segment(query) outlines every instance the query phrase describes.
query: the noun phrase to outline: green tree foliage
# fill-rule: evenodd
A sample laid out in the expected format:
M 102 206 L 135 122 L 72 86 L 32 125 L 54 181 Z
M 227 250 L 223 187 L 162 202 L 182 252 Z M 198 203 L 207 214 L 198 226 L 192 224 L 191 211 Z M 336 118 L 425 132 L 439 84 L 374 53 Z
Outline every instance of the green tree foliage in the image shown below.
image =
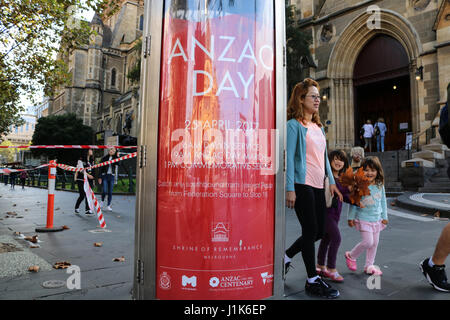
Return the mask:
M 302 58 L 310 56 L 309 46 L 312 41 L 311 35 L 298 29 L 301 19 L 298 17 L 301 17 L 300 10 L 296 9 L 295 5 L 286 6 L 286 37 L 287 75 L 287 82 L 288 98 L 295 84 L 303 80 L 303 75 L 301 62 Z
M 75 114 L 65 114 L 63 115 L 53 115 L 38 119 L 32 139 L 32 145 L 88 145 L 93 143 L 93 130 L 91 127 L 84 125 L 81 119 L 77 118 Z M 83 152 L 78 149 L 31 149 L 34 156 L 38 156 L 45 154 L 51 159 L 57 159 L 57 162 L 71 165 L 75 165 L 77 161 Z
M 88 43 L 89 36 L 95 31 L 90 29 L 88 23 L 75 18 L 76 9 L 81 10 L 94 10 L 100 14 L 110 15 L 114 13 L 117 7 L 116 0 L 0 0 L 0 111 L 0 134 L 8 134 L 10 125 L 20 125 L 20 118 L 16 115 L 24 109 L 19 104 L 21 95 L 25 95 L 34 104 L 35 93 L 43 91 L 44 95 L 51 96 L 55 88 L 70 82 L 70 76 L 67 70 L 67 61 L 64 61 L 64 54 L 73 48 Z
M 3 163 L 8 163 L 13 162 L 15 153 L 15 149 L 11 148 L 0 148 L 0 153 L 2 160 Z M 0 144 L 0 146 L 11 146 L 13 145 L 10 141 L 6 140 Z
M 16 126 L 18 127 L 24 124 L 25 121 L 21 118 L 20 114 L 23 110 L 23 108 L 17 105 L 10 104 L 6 104 L 2 106 L 0 102 L 0 137 L 5 136 L 9 133 L 10 126 Z M 4 87 L 0 81 L 0 92 L 4 90 L 12 90 L 6 84 Z M 8 92 L 3 92 L 3 94 L 0 93 L 0 99 L 3 96 L 8 94 Z M 11 94 L 15 94 L 13 91 Z

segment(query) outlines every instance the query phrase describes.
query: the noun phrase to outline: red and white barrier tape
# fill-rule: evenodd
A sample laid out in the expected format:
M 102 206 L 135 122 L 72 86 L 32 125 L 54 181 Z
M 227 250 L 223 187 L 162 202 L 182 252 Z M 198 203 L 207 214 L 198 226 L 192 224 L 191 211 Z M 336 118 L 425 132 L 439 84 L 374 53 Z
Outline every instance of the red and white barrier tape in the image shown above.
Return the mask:
M 0 173 L 10 174 L 11 173 L 15 172 L 30 171 L 45 167 L 46 167 L 50 164 L 44 164 L 37 167 L 29 169 L 16 169 L 4 168 L 0 168 Z
M 90 167 L 84 168 L 78 168 L 63 164 L 56 164 L 57 166 L 58 167 L 64 170 L 75 172 L 80 172 L 84 170 L 89 170 L 104 166 L 127 159 L 129 159 L 137 156 L 137 152 L 134 152 L 121 157 L 95 165 Z
M 101 209 L 97 200 L 94 193 L 91 188 L 88 181 L 86 171 L 84 171 L 84 188 L 86 195 L 86 199 L 88 199 L 88 203 L 90 210 L 96 213 L 99 223 L 101 228 L 105 228 L 106 224 Z M 64 170 L 76 172 L 77 171 L 79 172 L 84 170 L 93 169 L 99 167 L 108 165 L 113 163 L 132 158 L 137 156 L 137 152 L 133 152 L 135 153 L 128 154 L 119 158 L 101 163 L 90 167 L 84 168 L 77 168 L 63 164 L 55 164 L 60 168 Z
M 20 148 L 41 149 L 108 149 L 112 148 L 119 149 L 128 149 L 137 148 L 137 146 L 119 146 L 97 145 L 20 145 L 18 146 L 0 146 L 0 148 Z
M 99 204 L 96 198 L 94 193 L 91 188 L 88 181 L 86 171 L 84 171 L 84 189 L 90 210 L 96 213 L 99 223 L 101 228 L 105 228 L 106 224 Z M 113 160 L 108 161 L 86 168 L 77 168 L 63 164 L 56 164 L 56 166 L 64 170 L 78 172 L 85 170 L 92 169 L 107 165 L 127 159 L 129 159 L 137 156 L 137 152 L 134 152 Z M 48 166 L 50 164 L 45 164 L 38 167 L 31 169 L 0 169 L 0 173 L 7 173 L 30 170 L 34 170 L 39 168 Z
M 137 152 L 134 152 L 118 158 L 95 165 L 85 169 L 92 169 L 107 165 L 117 162 L 127 159 L 129 159 L 137 156 Z
M 96 198 L 94 193 L 91 188 L 89 184 L 86 172 L 84 174 L 84 189 L 90 210 L 96 213 L 100 226 L 102 229 L 106 227 L 106 223 L 103 216 L 100 206 Z

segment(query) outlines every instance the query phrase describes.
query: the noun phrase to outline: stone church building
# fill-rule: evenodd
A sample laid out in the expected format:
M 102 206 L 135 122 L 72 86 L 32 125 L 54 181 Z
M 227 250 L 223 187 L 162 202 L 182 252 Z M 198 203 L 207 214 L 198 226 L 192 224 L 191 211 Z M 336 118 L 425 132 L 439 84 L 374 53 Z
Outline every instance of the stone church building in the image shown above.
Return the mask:
M 450 0 L 291 0 L 286 3 L 296 5 L 301 12 L 301 30 L 310 34 L 312 38 L 310 49 L 312 59 L 305 59 L 303 75 L 311 77 L 319 82 L 323 97 L 320 109 L 322 122 L 326 127 L 330 148 L 341 148 L 348 149 L 359 143 L 359 130 L 369 118 L 374 124 L 380 116 L 385 119 L 388 129 L 385 142 L 387 150 L 397 150 L 405 147 L 406 132 L 411 132 L 424 143 L 426 130 L 436 123 L 440 108 L 446 103 L 446 86 L 450 81 Z
M 313 37 L 310 47 L 311 57 L 304 60 L 304 75 L 319 81 L 323 98 L 320 108 L 321 118 L 326 130 L 330 148 L 349 149 L 359 143 L 359 130 L 366 121 L 371 120 L 374 124 L 381 116 L 389 129 L 385 140 L 386 150 L 404 149 L 407 132 L 411 132 L 425 144 L 425 131 L 435 124 L 440 110 L 446 100 L 446 88 L 450 80 L 450 0 L 286 0 L 287 5 L 294 4 L 301 12 L 300 29 Z M 133 81 L 127 75 L 138 68 L 143 27 L 144 1 L 121 0 L 119 4 L 120 8 L 113 16 L 103 20 L 96 14 L 89 24 L 97 33 L 86 46 L 69 51 L 65 57 L 72 75 L 72 85 L 64 87 L 49 99 L 49 115 L 73 111 L 97 132 L 97 142 L 101 142 L 106 132 L 110 134 L 126 134 L 136 137 L 139 114 L 139 80 Z
M 49 100 L 49 114 L 60 114 L 68 112 L 72 112 L 83 119 L 84 124 L 92 127 L 96 133 L 96 143 L 104 143 L 105 136 L 118 135 L 129 135 L 133 137 L 137 137 L 137 121 L 139 113 L 139 79 L 127 77 L 132 73 L 140 70 L 140 43 L 142 38 L 143 28 L 144 1 L 130 1 L 122 0 L 116 13 L 103 21 L 96 13 L 89 25 L 97 33 L 89 38 L 89 44 L 75 49 L 65 54 L 64 58 L 69 67 L 72 78 L 71 85 L 59 89 Z

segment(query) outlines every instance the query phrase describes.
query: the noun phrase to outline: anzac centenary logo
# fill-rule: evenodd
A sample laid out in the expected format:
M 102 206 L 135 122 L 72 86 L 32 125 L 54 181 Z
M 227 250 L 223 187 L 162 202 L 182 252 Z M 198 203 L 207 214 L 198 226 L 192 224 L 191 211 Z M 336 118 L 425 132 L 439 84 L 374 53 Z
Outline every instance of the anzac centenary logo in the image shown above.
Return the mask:
M 225 290 L 232 288 L 235 288 L 248 289 L 253 287 L 254 281 L 252 277 L 236 276 L 224 276 L 220 277 L 211 277 L 209 281 L 210 287 Z

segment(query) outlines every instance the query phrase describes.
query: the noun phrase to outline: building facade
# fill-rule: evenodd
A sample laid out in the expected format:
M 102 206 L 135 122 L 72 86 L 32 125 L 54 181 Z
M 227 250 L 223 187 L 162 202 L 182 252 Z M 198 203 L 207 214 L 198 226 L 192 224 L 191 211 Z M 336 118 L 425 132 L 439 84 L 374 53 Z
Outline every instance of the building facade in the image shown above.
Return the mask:
M 5 141 L 9 141 L 10 144 L 15 146 L 18 145 L 27 145 L 31 143 L 33 134 L 35 129 L 37 118 L 35 110 L 35 107 L 27 107 L 23 113 L 22 112 L 21 117 L 24 121 L 24 124 L 20 126 L 11 126 L 9 134 L 1 138 L 2 142 Z M 5 159 L 1 159 L 5 162 L 11 161 L 14 162 L 23 160 L 24 149 L 5 149 L 4 148 L 5 152 L 13 151 L 14 155 L 12 159 L 8 159 L 8 161 Z
M 10 133 L 3 139 L 10 141 L 14 145 L 26 145 L 31 142 L 35 127 L 37 118 L 34 107 L 27 107 L 20 117 L 24 120 L 24 124 L 18 127 L 16 126 L 10 126 Z
M 43 101 L 36 107 L 36 113 L 37 119 L 48 116 L 49 108 L 49 99 L 48 97 L 44 97 Z
M 387 150 L 397 150 L 405 147 L 406 132 L 410 132 L 421 141 L 425 139 L 424 133 L 434 122 L 446 100 L 446 88 L 450 80 L 450 0 L 291 0 L 286 3 L 296 5 L 301 11 L 301 22 L 299 29 L 312 35 L 311 54 L 314 61 L 308 69 L 307 74 L 318 81 L 324 98 L 321 103 L 320 112 L 321 118 L 326 127 L 330 148 L 348 148 L 361 143 L 359 139 L 359 130 L 367 120 L 371 120 L 373 125 L 380 117 L 385 119 L 388 129 L 385 142 Z
M 61 114 L 71 112 L 82 118 L 84 124 L 92 127 L 96 133 L 97 142 L 105 142 L 105 132 L 114 135 L 128 135 L 136 137 L 137 133 L 137 121 L 139 110 L 139 79 L 128 76 L 135 70 L 140 69 L 140 42 L 142 38 L 143 24 L 144 1 L 118 1 L 119 8 L 115 14 L 103 20 L 96 13 L 89 25 L 96 33 L 89 38 L 89 44 L 66 52 L 64 58 L 69 67 L 69 71 L 72 76 L 72 84 L 58 90 L 54 96 L 49 98 L 49 114 Z

